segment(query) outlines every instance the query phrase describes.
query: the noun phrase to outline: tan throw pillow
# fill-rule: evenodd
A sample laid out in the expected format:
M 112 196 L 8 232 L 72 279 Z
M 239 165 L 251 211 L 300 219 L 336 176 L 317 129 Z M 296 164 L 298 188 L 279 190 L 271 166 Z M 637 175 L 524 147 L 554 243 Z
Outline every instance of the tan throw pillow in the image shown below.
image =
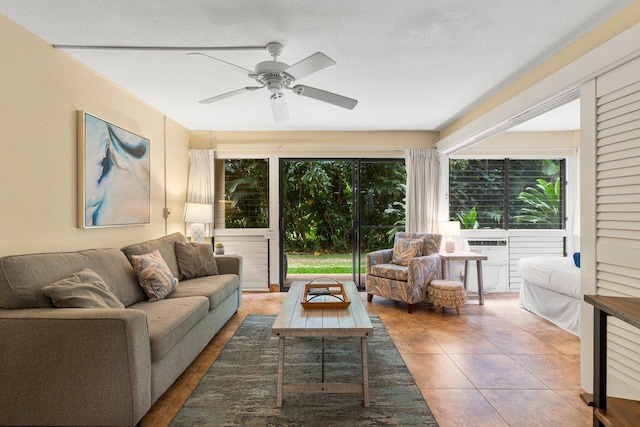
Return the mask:
M 175 242 L 175 248 L 178 265 L 181 275 L 181 279 L 188 279 L 219 274 L 218 273 L 217 263 L 214 256 L 212 245 L 195 243 Z
M 54 306 L 61 308 L 124 308 L 124 305 L 118 299 L 109 289 L 101 277 L 96 273 L 89 269 L 84 269 L 71 275 L 52 284 L 43 287 L 42 291 L 51 299 Z
M 394 246 L 393 251 L 393 257 L 392 262 L 399 265 L 408 266 L 410 260 L 418 256 L 422 253 L 422 247 L 423 243 L 422 239 L 397 239 Z
M 158 250 L 152 252 L 140 255 L 131 255 L 132 264 L 137 275 L 139 283 L 149 298 L 149 301 L 152 302 L 163 299 L 174 291 L 179 280 L 172 276 L 171 272 Z

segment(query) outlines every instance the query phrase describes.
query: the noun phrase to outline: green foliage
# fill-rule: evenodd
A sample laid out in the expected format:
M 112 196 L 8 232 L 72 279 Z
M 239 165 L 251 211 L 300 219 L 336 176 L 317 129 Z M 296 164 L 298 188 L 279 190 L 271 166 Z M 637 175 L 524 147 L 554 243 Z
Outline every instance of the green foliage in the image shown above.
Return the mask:
M 469 213 L 460 212 L 456 214 L 457 218 L 460 223 L 460 229 L 475 229 L 479 227 L 479 224 L 477 220 L 477 215 L 476 208 L 475 206 L 470 209 Z
M 351 207 L 352 191 L 351 178 L 352 162 L 344 161 L 331 162 L 327 161 L 284 162 L 284 210 L 286 251 L 296 250 L 302 252 L 320 252 L 334 246 L 340 252 L 350 251 L 350 229 L 352 221 Z
M 268 161 L 261 159 L 229 159 L 224 162 L 225 172 L 225 200 L 229 203 L 225 203 L 225 228 L 267 228 L 269 224 L 268 209 L 269 195 L 268 190 L 269 186 Z
M 554 181 L 547 181 L 543 179 L 536 179 L 537 183 L 535 187 L 527 187 L 517 198 L 528 205 L 521 209 L 522 214 L 515 216 L 515 220 L 519 223 L 544 224 L 549 225 L 555 228 L 560 228 L 560 194 L 561 188 L 560 183 L 560 179 L 558 178 Z
M 315 161 L 311 160 L 291 161 L 281 162 L 283 173 L 283 211 L 285 226 L 284 250 L 288 253 L 350 253 L 352 249 L 352 227 L 355 219 L 353 202 L 354 196 L 353 168 L 356 163 L 349 160 Z M 404 218 L 404 209 L 395 203 L 405 198 L 404 184 L 406 180 L 404 164 L 400 162 L 364 162 L 360 163 L 361 191 L 357 194 L 360 208 L 360 223 L 363 230 L 361 237 L 361 250 L 365 251 L 387 247 L 386 231 Z
M 352 272 L 352 254 L 320 254 L 316 255 L 312 254 L 288 254 L 288 274 L 348 274 Z
M 387 239 L 388 243 L 393 243 L 393 241 L 397 232 L 404 232 L 406 229 L 406 197 L 403 197 L 402 202 L 393 202 L 391 207 L 386 209 L 385 213 L 389 215 L 393 215 L 399 218 L 393 222 L 394 227 L 387 231 Z M 401 190 L 406 196 L 406 184 L 402 183 L 397 184 L 399 190 Z
M 353 201 L 354 167 L 357 163 L 349 160 L 325 161 L 283 161 L 283 213 L 285 225 L 285 253 L 352 253 L 352 227 L 355 220 Z M 366 252 L 388 246 L 387 230 L 400 226 L 404 229 L 404 203 L 406 174 L 403 162 L 361 161 L 360 166 L 361 191 L 357 195 L 360 208 L 360 223 L 362 227 L 361 250 Z M 268 228 L 269 224 L 269 165 L 266 159 L 229 159 L 224 161 L 225 177 L 225 227 L 230 228 Z
M 464 221 L 459 217 L 475 207 L 477 212 L 476 219 L 479 228 L 533 229 L 562 229 L 563 196 L 561 187 L 558 182 L 556 196 L 544 194 L 547 189 L 537 187 L 533 190 L 540 191 L 542 198 L 550 202 L 549 206 L 558 210 L 558 214 L 554 216 L 545 206 L 531 190 L 539 180 L 554 182 L 558 179 L 562 181 L 564 161 L 556 159 L 450 159 L 449 166 L 450 198 L 450 218 L 460 220 L 464 228 Z M 473 227 L 469 221 L 465 227 Z

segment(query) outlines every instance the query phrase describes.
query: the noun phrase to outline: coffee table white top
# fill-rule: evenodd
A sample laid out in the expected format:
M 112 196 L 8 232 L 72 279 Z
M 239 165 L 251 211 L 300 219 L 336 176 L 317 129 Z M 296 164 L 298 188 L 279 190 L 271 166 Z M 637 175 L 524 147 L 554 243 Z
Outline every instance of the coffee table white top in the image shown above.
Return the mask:
M 345 289 L 351 302 L 348 308 L 340 309 L 304 309 L 301 303 L 303 296 L 305 282 L 300 281 L 292 284 L 272 328 L 272 336 L 284 337 L 289 336 L 343 336 L 366 337 L 373 335 L 373 328 L 364 304 L 353 281 L 344 282 Z

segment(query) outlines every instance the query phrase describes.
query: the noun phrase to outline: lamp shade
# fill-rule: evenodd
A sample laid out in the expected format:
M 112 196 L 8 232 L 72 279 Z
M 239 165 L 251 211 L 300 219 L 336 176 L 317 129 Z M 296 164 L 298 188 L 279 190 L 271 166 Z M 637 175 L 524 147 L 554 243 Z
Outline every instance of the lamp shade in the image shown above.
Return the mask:
M 460 225 L 460 221 L 445 221 L 439 223 L 439 231 L 441 235 L 446 236 L 460 236 L 461 232 Z
M 184 221 L 189 223 L 193 223 L 212 224 L 214 221 L 213 208 L 213 204 L 186 203 L 184 213 Z

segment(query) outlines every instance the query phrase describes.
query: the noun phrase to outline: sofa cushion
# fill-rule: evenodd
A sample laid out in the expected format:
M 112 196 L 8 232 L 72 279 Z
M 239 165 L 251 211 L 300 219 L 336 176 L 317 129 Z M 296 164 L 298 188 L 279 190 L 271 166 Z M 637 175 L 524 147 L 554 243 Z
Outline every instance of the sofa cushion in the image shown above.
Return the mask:
M 378 264 L 371 267 L 370 275 L 376 276 L 388 279 L 402 281 L 408 281 L 408 267 L 396 264 Z
M 124 305 L 117 298 L 107 287 L 102 278 L 90 269 L 84 269 L 63 279 L 42 288 L 44 293 L 50 298 L 56 307 L 65 308 L 124 308 Z
M 213 253 L 213 249 L 212 245 L 206 244 L 189 243 L 181 242 L 176 242 L 175 247 L 176 255 L 180 272 L 180 279 L 189 279 L 206 276 L 217 275 L 218 273 L 217 263 Z
M 422 250 L 423 240 L 419 239 L 396 239 L 394 243 L 392 263 L 404 266 L 408 266 L 409 262 L 414 258 L 421 255 Z
M 109 289 L 126 306 L 145 299 L 144 293 L 138 284 L 137 276 L 125 255 L 119 249 L 92 249 L 74 252 L 64 252 L 18 255 L 13 255 L 0 258 L 0 308 L 38 308 L 53 307 L 51 300 L 42 291 L 43 287 L 62 279 L 85 268 L 89 268 L 101 277 Z
M 165 299 L 152 303 L 148 301 L 138 303 L 126 308 L 144 311 L 147 317 L 152 362 L 160 359 L 170 351 L 190 329 L 204 318 L 209 310 L 208 300 L 204 297 L 187 297 L 183 298 Z
M 176 256 L 175 253 L 175 242 L 186 242 L 186 237 L 181 233 L 174 233 L 170 235 L 124 247 L 122 250 L 131 261 L 131 255 L 139 255 L 152 252 L 154 250 L 158 250 L 162 256 L 172 273 L 173 277 L 179 278 L 180 274 Z
M 239 289 L 240 282 L 238 276 L 233 274 L 222 274 L 197 278 L 184 281 L 180 283 L 175 292 L 170 295 L 169 298 L 179 298 L 193 296 L 203 296 L 209 298 L 209 310 L 213 310 L 218 304 L 224 300 L 235 291 Z
M 154 251 L 146 254 L 136 255 L 132 255 L 131 259 L 134 269 L 138 276 L 139 283 L 149 298 L 150 303 L 163 299 L 172 293 L 175 289 L 179 279 L 174 277 L 158 250 Z

